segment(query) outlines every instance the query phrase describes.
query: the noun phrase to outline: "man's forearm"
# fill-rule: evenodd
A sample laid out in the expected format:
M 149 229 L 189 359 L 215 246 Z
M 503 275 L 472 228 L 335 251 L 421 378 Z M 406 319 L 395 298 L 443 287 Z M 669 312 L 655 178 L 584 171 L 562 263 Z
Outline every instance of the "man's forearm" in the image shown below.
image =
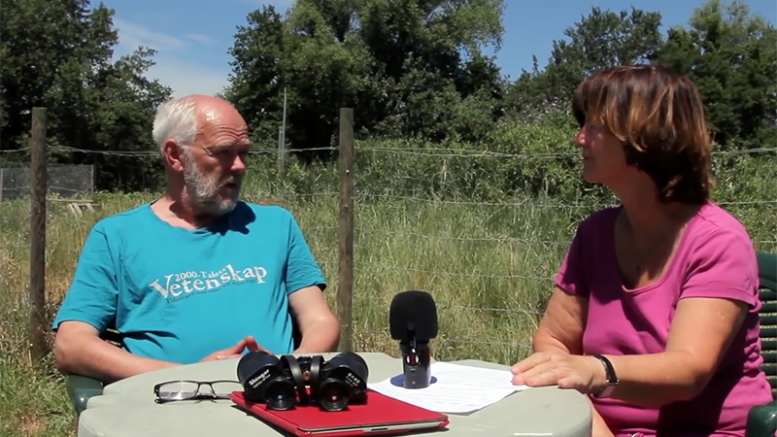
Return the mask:
M 302 340 L 298 348 L 293 352 L 297 354 L 322 353 L 336 351 L 340 336 L 340 328 L 338 323 L 325 320 L 313 323 L 302 332 Z
M 88 336 L 81 337 L 62 341 L 56 348 L 57 364 L 62 373 L 77 374 L 94 378 L 106 383 L 112 382 L 142 373 L 172 367 L 179 366 L 179 364 L 137 356 L 127 351 L 109 344 L 98 337 Z

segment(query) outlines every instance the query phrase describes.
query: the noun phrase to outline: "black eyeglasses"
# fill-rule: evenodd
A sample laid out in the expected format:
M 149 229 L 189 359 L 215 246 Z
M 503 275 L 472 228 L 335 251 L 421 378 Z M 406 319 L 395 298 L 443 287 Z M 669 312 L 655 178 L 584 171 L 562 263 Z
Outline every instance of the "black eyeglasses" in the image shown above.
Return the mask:
M 178 380 L 160 383 L 154 386 L 154 392 L 157 398 L 156 403 L 163 403 L 175 401 L 194 400 L 203 400 L 230 399 L 230 395 L 235 391 L 240 391 L 244 389 L 239 382 L 227 380 L 206 381 Z M 210 389 L 201 391 L 201 387 L 207 387 Z

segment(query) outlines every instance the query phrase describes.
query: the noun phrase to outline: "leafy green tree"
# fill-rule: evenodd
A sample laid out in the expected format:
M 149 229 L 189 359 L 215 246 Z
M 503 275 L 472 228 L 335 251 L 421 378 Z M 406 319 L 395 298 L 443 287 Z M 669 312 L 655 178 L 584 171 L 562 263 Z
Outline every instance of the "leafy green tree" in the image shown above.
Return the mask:
M 388 137 L 418 137 L 437 140 L 460 137 L 474 140 L 491 127 L 503 111 L 501 102 L 505 86 L 494 60 L 483 55 L 481 50 L 484 45 L 493 44 L 498 47 L 501 41 L 503 0 L 299 0 L 284 18 L 271 5 L 250 13 L 246 25 L 239 28 L 231 51 L 233 72 L 226 95 L 247 118 L 255 138 L 271 146 L 276 138 L 281 117 L 284 87 L 288 95 L 288 139 L 294 148 L 328 147 L 332 143 L 340 107 L 348 106 L 356 108 L 355 119 L 361 134 Z
M 0 60 L 0 137 L 2 150 L 26 148 L 32 107 L 42 106 L 47 108 L 47 142 L 52 151 L 51 162 L 96 165 L 97 189 L 134 189 L 151 188 L 159 175 L 158 159 L 152 156 L 130 156 L 154 150 L 150 134 L 153 112 L 158 104 L 170 97 L 170 89 L 144 77 L 152 63 L 153 50 L 142 48 L 131 54 L 113 61 L 113 48 L 119 39 L 112 25 L 113 11 L 101 4 L 91 9 L 87 0 L 0 0 Z M 29 158 L 21 153 L 5 153 L 25 162 Z M 123 151 L 125 156 L 105 155 L 105 151 Z M 82 153 L 73 149 L 89 150 L 93 153 Z
M 629 11 L 623 10 L 617 13 L 597 7 L 592 7 L 590 14 L 565 30 L 564 35 L 568 40 L 554 40 L 551 55 L 545 68 L 540 70 L 536 56 L 533 60 L 534 67 L 532 72 L 524 71 L 511 90 L 511 103 L 518 112 L 546 112 L 565 107 L 575 88 L 588 74 L 601 69 L 627 64 L 647 63 L 654 58 L 661 48 L 663 41 L 660 31 L 661 15 L 656 12 L 648 12 L 634 8 Z
M 739 146 L 744 148 L 773 147 L 777 140 L 777 48 L 777 33 L 774 27 L 759 16 L 752 16 L 746 3 L 736 0 L 725 6 L 720 0 L 711 0 L 696 10 L 690 19 L 688 27 L 675 27 L 669 30 L 667 40 L 656 61 L 673 67 L 692 78 L 699 87 L 708 109 L 710 122 L 714 130 L 716 142 L 723 147 Z

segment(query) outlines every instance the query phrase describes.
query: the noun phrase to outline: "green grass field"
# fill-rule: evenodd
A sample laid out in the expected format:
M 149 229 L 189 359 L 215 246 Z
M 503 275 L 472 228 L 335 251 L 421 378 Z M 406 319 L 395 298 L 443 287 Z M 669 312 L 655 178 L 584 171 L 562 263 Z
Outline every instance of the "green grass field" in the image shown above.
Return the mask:
M 439 306 L 440 336 L 433 344 L 437 359 L 476 358 L 509 364 L 525 356 L 556 272 L 577 222 L 602 204 L 578 199 L 504 196 L 487 202 L 472 199 L 440 200 L 361 187 L 356 191 L 372 193 L 356 199 L 355 240 L 354 343 L 358 350 L 382 351 L 396 356 L 396 345 L 388 336 L 387 310 L 394 293 L 412 288 L 432 292 Z M 29 204 L 22 200 L 0 203 L 0 429 L 3 436 L 75 436 L 75 418 L 61 378 L 51 361 L 32 367 L 25 342 L 28 309 L 27 290 L 29 260 Z M 306 195 L 270 182 L 272 178 L 251 179 L 244 191 L 244 200 L 280 204 L 294 212 L 330 284 L 328 294 L 334 307 L 337 278 L 337 185 L 322 181 L 309 188 Z M 96 211 L 77 218 L 64 208 L 64 202 L 49 202 L 48 213 L 46 286 L 49 317 L 53 316 L 67 288 L 85 236 L 96 220 L 153 199 L 151 194 L 98 194 Z M 777 171 L 769 162 L 750 163 L 741 161 L 719 176 L 720 188 L 715 197 L 746 224 L 759 251 L 777 249 L 777 189 L 773 185 Z M 290 175 L 305 173 L 297 168 Z

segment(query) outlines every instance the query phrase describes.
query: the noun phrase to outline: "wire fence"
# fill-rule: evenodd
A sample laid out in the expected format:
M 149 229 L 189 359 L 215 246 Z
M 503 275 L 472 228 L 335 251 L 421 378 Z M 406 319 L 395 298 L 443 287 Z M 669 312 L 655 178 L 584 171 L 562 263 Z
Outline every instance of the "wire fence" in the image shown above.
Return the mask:
M 68 199 L 92 199 L 94 192 L 94 165 L 47 165 L 47 177 L 48 196 L 51 200 Z M 7 201 L 20 199 L 30 195 L 33 177 L 28 167 L 18 166 L 14 167 L 0 168 L 0 201 Z
M 388 334 L 386 310 L 395 292 L 418 288 L 432 292 L 438 306 L 441 331 L 436 345 L 438 358 L 479 358 L 509 364 L 529 352 L 531 337 L 540 319 L 557 270 L 579 221 L 597 209 L 617 205 L 613 198 L 580 195 L 576 197 L 516 195 L 462 198 L 449 193 L 438 195 L 433 188 L 461 182 L 476 158 L 483 163 L 480 175 L 498 184 L 500 166 L 509 165 L 535 171 L 563 159 L 577 159 L 578 153 L 507 153 L 482 150 L 456 150 L 434 147 L 418 148 L 380 147 L 359 143 L 355 148 L 357 166 L 352 176 L 354 215 L 349 231 L 353 236 L 351 271 L 342 270 L 342 185 L 343 174 L 334 166 L 318 169 L 301 164 L 297 173 L 284 168 L 284 180 L 266 168 L 258 172 L 261 183 L 246 182 L 245 200 L 281 204 L 292 210 L 331 284 L 342 287 L 342 274 L 352 275 L 351 315 L 348 319 L 354 349 L 394 352 L 395 346 Z M 773 158 L 777 147 L 714 152 L 715 160 L 734 159 L 718 176 L 720 187 L 714 200 L 739 218 L 748 229 L 758 250 L 773 251 L 777 250 L 777 190 L 772 182 L 777 179 Z M 76 154 L 133 157 L 158 155 L 156 151 L 96 151 L 60 146 L 56 150 Z M 104 200 L 94 220 L 133 206 Z M 62 265 L 73 265 L 82 241 L 66 241 L 73 249 L 56 251 L 69 259 Z M 274 158 L 276 150 L 256 150 L 252 155 Z M 427 181 L 447 177 L 454 180 L 434 185 Z M 328 147 L 302 151 L 338 151 Z M 460 174 L 449 169 L 457 165 L 463 166 Z M 74 226 L 68 220 L 52 226 Z M 75 239 L 85 236 L 82 225 Z M 566 183 L 571 186 L 580 183 L 570 178 Z M 401 174 L 384 170 L 402 168 Z M 150 195 L 137 198 L 137 202 L 148 200 Z M 25 153 L 22 149 L 0 153 Z M 292 160 L 284 159 L 285 165 L 294 165 Z M 340 304 L 332 293 L 332 304 Z M 64 268 L 59 274 L 73 274 Z M 413 189 L 416 183 L 424 188 Z

